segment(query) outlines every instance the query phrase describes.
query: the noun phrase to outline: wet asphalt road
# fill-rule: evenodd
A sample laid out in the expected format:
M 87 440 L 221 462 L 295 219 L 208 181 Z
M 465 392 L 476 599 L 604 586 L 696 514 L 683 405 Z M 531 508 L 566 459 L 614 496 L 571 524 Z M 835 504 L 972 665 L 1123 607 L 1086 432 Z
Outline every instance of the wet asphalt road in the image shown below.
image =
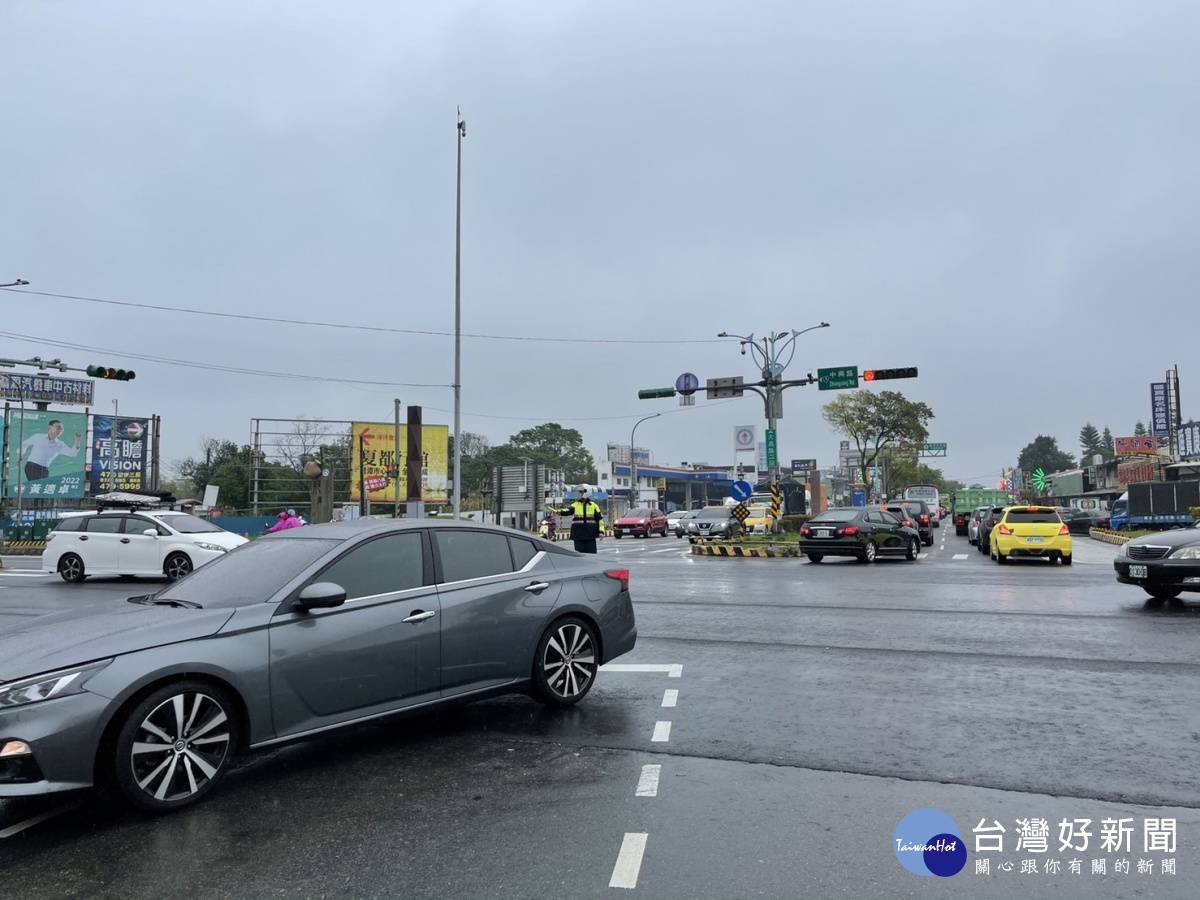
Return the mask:
M 216 795 L 192 810 L 156 820 L 99 805 L 90 797 L 0 803 L 0 897 L 281 897 L 1027 897 L 1192 897 L 1200 870 L 1200 606 L 1189 603 L 1150 608 L 1136 589 L 1116 584 L 1110 563 L 1115 548 L 1078 537 L 1071 569 L 1035 561 L 998 567 L 943 526 L 921 560 L 875 563 L 692 558 L 676 539 L 602 541 L 601 555 L 631 571 L 640 634 L 637 650 L 615 662 L 658 670 L 603 672 L 589 697 L 572 711 L 551 712 L 524 698 L 512 698 L 304 742 L 245 759 Z M 936 807 L 953 817 L 971 852 L 966 868 L 953 878 L 920 877 L 903 870 L 890 849 L 897 821 L 919 807 Z M 112 581 L 73 586 L 20 569 L 35 561 L 6 559 L 0 578 L 0 624 L 99 598 L 145 592 L 145 585 Z M 1175 817 L 1179 843 L 1174 853 L 1143 850 L 1144 818 Z M 1050 821 L 1050 851 L 1015 851 L 1015 821 L 1032 816 Z M 1086 852 L 1058 853 L 1058 821 L 1093 818 L 1093 843 Z M 1099 821 L 1133 818 L 1129 852 L 1100 852 Z M 976 853 L 971 828 L 999 820 L 1008 829 L 1004 853 Z M 1061 860 L 1061 874 L 1040 871 L 1051 859 Z M 1151 860 L 1153 874 L 1137 873 L 1138 860 Z M 1175 875 L 1160 873 L 1166 858 L 1175 860 Z M 1070 858 L 1083 861 L 1080 875 L 1067 871 Z M 1027 858 L 1040 872 L 1019 873 Z M 984 857 L 991 873 L 975 873 Z

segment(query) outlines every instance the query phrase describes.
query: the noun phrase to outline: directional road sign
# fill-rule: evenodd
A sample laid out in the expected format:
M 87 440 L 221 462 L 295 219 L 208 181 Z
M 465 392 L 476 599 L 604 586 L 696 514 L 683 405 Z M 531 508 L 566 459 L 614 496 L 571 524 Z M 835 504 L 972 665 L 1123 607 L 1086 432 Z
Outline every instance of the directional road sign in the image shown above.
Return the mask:
M 925 443 L 921 445 L 921 450 L 926 451 L 944 451 L 948 448 L 946 443 Z
M 818 382 L 819 390 L 829 390 L 852 389 L 857 388 L 859 379 L 857 366 L 847 366 L 849 367 L 823 368 L 818 369 Z
M 775 429 L 767 429 L 765 433 L 766 455 L 766 464 L 768 469 L 773 469 L 778 465 L 777 446 L 777 433 Z
M 731 490 L 731 497 L 740 502 L 746 500 L 751 496 L 753 489 L 751 484 L 743 480 L 739 480 L 732 485 Z
M 749 510 L 744 504 L 739 503 L 730 510 L 730 514 L 734 517 L 737 518 L 739 522 L 743 522 L 750 514 Z

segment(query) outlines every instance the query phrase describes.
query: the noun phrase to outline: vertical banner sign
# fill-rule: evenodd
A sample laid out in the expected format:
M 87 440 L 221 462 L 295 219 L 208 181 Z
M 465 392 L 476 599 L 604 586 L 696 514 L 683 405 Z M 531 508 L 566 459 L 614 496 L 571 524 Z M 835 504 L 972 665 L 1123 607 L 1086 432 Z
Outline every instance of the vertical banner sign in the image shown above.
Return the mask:
M 83 497 L 86 456 L 87 415 L 82 413 L 10 410 L 8 453 L 6 463 L 5 494 L 12 499 L 19 496 L 36 499 L 55 498 L 78 499 Z
M 145 488 L 146 437 L 150 421 L 145 418 L 116 418 L 115 442 L 113 433 L 114 417 L 93 415 L 91 472 L 89 479 L 92 495 L 112 491 L 139 491 Z
M 353 422 L 351 444 L 351 501 L 361 501 L 361 488 L 365 485 L 370 501 L 395 503 L 397 484 L 386 475 L 397 459 L 394 422 Z M 422 447 L 420 463 L 422 501 L 429 503 L 448 503 L 448 456 L 449 426 L 421 424 Z M 403 423 L 400 427 L 399 482 L 399 495 L 401 502 L 407 499 L 408 467 L 408 426 Z
M 1151 384 L 1152 408 L 1152 424 L 1151 433 L 1156 437 L 1165 437 L 1170 435 L 1171 426 L 1168 408 L 1168 397 L 1167 382 L 1156 382 Z

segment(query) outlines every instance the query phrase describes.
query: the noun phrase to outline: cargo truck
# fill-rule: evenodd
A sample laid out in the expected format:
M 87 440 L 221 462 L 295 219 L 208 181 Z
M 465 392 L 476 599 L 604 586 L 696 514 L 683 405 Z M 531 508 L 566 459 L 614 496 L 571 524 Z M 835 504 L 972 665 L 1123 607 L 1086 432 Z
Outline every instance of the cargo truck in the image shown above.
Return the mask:
M 1126 492 L 1113 502 L 1110 512 L 1110 527 L 1115 530 L 1162 530 L 1193 525 L 1195 521 L 1189 511 L 1191 507 L 1200 506 L 1200 480 L 1151 482 L 1129 484 Z
M 1010 494 L 1003 490 L 980 488 L 954 490 L 951 496 L 951 515 L 954 522 L 956 535 L 963 536 L 968 535 L 968 525 L 972 511 L 978 507 L 1010 505 L 1014 502 Z

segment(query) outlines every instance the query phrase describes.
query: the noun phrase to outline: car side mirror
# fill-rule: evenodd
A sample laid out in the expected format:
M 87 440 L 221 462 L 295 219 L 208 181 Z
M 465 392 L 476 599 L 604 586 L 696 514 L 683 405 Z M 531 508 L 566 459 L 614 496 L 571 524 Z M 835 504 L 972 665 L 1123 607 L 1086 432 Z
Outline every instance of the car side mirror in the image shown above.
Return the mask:
M 339 585 L 331 582 L 318 582 L 309 585 L 302 590 L 293 603 L 293 608 L 298 611 L 303 612 L 318 608 L 332 608 L 340 606 L 346 601 L 346 589 Z
M 143 531 L 143 534 L 149 536 L 153 537 L 157 537 L 158 535 L 157 529 L 150 528 Z

